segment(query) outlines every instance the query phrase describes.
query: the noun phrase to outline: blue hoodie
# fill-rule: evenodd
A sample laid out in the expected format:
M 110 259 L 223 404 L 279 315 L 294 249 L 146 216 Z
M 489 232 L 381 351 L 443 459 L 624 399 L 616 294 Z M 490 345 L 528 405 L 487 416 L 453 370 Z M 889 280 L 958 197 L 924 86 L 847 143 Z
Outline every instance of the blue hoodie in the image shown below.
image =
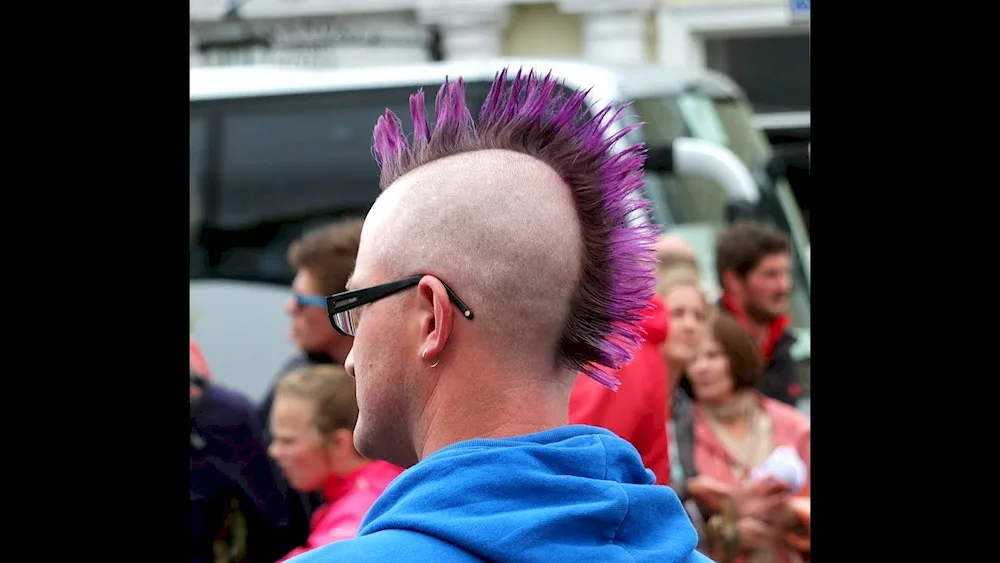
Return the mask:
M 513 438 L 468 440 L 441 449 L 402 473 L 369 510 L 355 539 L 329 544 L 292 559 L 293 563 L 315 563 L 384 561 L 399 563 L 455 563 L 479 561 L 550 563 L 594 561 L 607 562 L 703 562 L 709 560 L 694 550 L 698 537 L 676 494 L 669 487 L 654 485 L 654 473 L 644 468 L 635 447 L 606 430 L 581 424 Z

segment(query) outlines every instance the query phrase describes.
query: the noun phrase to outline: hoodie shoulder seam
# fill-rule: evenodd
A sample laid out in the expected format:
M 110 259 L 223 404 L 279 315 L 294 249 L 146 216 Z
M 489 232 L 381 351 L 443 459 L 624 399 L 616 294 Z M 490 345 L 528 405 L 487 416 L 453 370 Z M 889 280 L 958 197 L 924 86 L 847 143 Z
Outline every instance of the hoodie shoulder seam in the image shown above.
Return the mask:
M 611 543 L 623 551 L 633 563 L 636 562 L 635 558 L 621 545 L 617 541 L 617 534 L 621 526 L 626 519 L 630 509 L 630 500 L 628 495 L 623 486 L 619 483 L 615 482 L 615 484 L 624 498 L 625 502 L 625 509 L 621 518 L 614 528 L 611 539 Z M 608 456 L 604 436 L 598 436 L 598 440 L 602 447 L 604 454 L 604 469 L 603 480 L 607 481 L 608 463 Z

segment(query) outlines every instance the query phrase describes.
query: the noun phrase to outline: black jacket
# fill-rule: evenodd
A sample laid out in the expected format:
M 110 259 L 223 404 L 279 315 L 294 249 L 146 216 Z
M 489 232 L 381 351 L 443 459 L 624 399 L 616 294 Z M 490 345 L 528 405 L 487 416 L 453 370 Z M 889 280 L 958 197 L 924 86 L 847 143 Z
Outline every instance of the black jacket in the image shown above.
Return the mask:
M 190 459 L 191 559 L 192 563 L 210 563 L 215 560 L 212 550 L 216 535 L 222 528 L 234 500 L 238 503 L 239 511 L 245 519 L 245 543 L 247 559 L 250 563 L 272 563 L 300 544 L 292 516 L 288 511 L 285 490 L 279 484 L 260 439 L 260 430 L 252 403 L 240 394 L 209 382 L 200 381 L 201 395 L 197 402 L 192 402 Z
M 763 395 L 795 407 L 801 390 L 798 380 L 798 368 L 791 354 L 791 349 L 797 340 L 795 336 L 786 328 L 774 344 L 769 358 L 766 359 L 766 365 L 764 377 L 758 382 L 756 387 Z M 732 314 L 725 305 L 724 300 L 720 299 L 717 305 L 720 311 L 728 314 Z
M 791 349 L 797 339 L 786 329 L 774 346 L 770 357 L 767 361 L 765 376 L 758 382 L 757 389 L 764 395 L 792 406 L 796 406 L 801 389 L 798 380 L 798 367 L 791 354 Z

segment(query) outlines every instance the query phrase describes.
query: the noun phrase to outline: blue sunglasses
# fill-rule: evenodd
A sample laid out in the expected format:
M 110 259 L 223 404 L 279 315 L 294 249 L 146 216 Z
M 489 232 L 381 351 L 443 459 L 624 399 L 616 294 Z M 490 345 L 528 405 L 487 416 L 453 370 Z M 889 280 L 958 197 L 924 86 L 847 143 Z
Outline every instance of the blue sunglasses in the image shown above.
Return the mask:
M 305 295 L 293 292 L 293 296 L 297 308 L 307 307 L 306 306 L 318 308 L 325 310 L 327 309 L 326 300 L 324 296 L 314 295 Z

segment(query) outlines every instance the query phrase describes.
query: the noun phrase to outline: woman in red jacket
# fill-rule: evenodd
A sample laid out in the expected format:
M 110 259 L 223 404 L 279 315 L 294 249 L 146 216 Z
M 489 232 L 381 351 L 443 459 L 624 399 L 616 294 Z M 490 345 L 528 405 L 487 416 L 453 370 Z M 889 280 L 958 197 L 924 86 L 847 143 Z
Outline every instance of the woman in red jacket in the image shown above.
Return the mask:
M 571 424 L 586 424 L 608 429 L 629 442 L 639 451 L 645 467 L 653 471 L 656 484 L 670 485 L 670 468 L 667 449 L 666 421 L 670 417 L 666 378 L 666 363 L 659 349 L 668 336 L 668 313 L 661 298 L 654 295 L 646 320 L 641 324 L 646 333 L 646 338 L 633 356 L 633 360 L 616 373 L 621 383 L 616 392 L 583 375 L 578 376 L 570 397 L 569 420 Z
M 631 361 L 616 374 L 621 383 L 617 393 L 584 376 L 579 376 L 572 391 L 570 402 L 570 423 L 591 425 L 606 428 L 632 443 L 641 455 L 645 466 L 654 472 L 657 484 L 671 485 L 672 466 L 668 443 L 668 424 L 672 410 L 671 394 L 685 365 L 693 358 L 697 332 L 704 329 L 704 317 L 707 304 L 698 287 L 698 271 L 693 252 L 685 242 L 675 236 L 667 235 L 660 240 L 657 247 L 657 294 L 650 303 L 646 319 L 641 325 L 647 336 Z M 696 303 L 692 306 L 692 289 Z

